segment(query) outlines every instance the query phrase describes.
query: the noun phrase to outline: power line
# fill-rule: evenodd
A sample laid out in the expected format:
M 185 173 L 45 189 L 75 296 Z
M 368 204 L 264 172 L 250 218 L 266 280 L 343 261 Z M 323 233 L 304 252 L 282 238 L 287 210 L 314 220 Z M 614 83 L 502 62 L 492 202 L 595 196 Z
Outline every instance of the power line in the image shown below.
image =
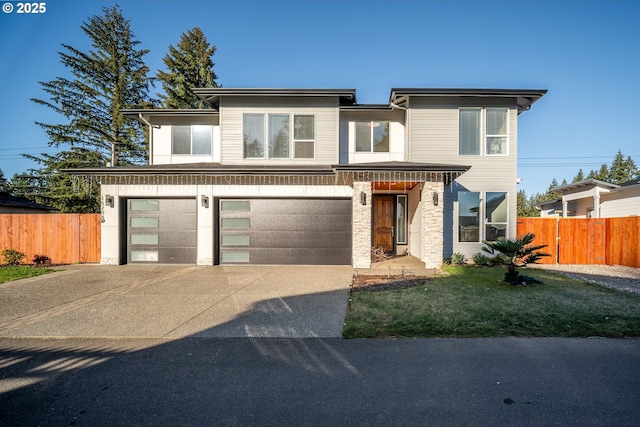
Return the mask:
M 614 155 L 612 156 L 560 156 L 538 157 L 519 157 L 520 160 L 549 160 L 572 159 L 609 159 L 617 157 Z M 635 155 L 628 155 L 624 157 L 640 157 L 640 153 Z

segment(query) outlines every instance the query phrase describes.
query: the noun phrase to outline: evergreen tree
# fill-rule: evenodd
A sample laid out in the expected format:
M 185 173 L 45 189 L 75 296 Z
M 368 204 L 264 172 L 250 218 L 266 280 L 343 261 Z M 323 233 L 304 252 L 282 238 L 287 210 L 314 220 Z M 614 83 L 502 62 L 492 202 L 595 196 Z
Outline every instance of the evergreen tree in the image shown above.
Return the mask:
M 573 179 L 572 183 L 580 182 L 581 181 L 585 180 L 585 178 L 584 173 L 582 169 L 579 169 L 578 173 Z
M 618 152 L 609 169 L 608 182 L 616 184 L 620 184 L 638 179 L 638 169 L 633 160 L 629 156 L 625 159 L 620 150 Z
M 159 70 L 157 76 L 162 83 L 165 94 L 157 94 L 163 100 L 165 108 L 174 109 L 199 109 L 206 108 L 204 101 L 197 97 L 190 88 L 219 87 L 216 81 L 217 77 L 213 69 L 214 64 L 212 58 L 216 50 L 215 46 L 210 45 L 200 28 L 196 27 L 182 34 L 177 46 L 169 45 L 169 51 L 162 60 L 169 71 L 166 72 Z
M 609 178 L 609 170 L 607 165 L 603 163 L 598 171 L 594 170 L 593 170 L 588 174 L 587 179 L 594 179 L 607 182 Z
M 4 176 L 4 174 L 0 168 L 0 193 L 9 193 L 10 191 L 10 187 L 9 183 Z
M 535 199 L 532 197 L 528 199 L 525 190 L 519 190 L 517 194 L 517 217 L 531 217 L 538 216 L 539 214 L 537 209 L 535 209 Z
M 90 40 L 93 49 L 84 52 L 62 43 L 64 50 L 59 53 L 62 63 L 70 70 L 72 78 L 59 77 L 49 82 L 40 82 L 41 87 L 49 95 L 49 99 L 31 99 L 37 103 L 50 108 L 63 116 L 66 122 L 61 124 L 36 123 L 43 128 L 49 138 L 49 145 L 66 148 L 57 155 L 25 156 L 42 165 L 42 169 L 30 171 L 31 188 L 48 203 L 64 212 L 79 211 L 97 211 L 97 189 L 85 196 L 96 199 L 90 202 L 84 200 L 85 195 L 74 193 L 78 190 L 61 170 L 67 168 L 98 167 L 145 163 L 147 154 L 147 136 L 140 124 L 123 116 L 120 110 L 130 108 L 148 108 L 154 105 L 146 101 L 152 80 L 148 75 L 149 71 L 143 60 L 149 50 L 138 49 L 129 21 L 123 17 L 118 5 L 103 9 L 103 16 L 93 16 L 80 27 Z

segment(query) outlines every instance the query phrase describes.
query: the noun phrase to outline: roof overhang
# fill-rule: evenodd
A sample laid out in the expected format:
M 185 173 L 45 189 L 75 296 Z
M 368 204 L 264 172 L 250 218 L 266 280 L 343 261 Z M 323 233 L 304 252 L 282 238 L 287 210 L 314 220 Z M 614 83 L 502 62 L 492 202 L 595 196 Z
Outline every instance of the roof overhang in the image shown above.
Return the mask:
M 612 190 L 620 187 L 619 185 L 610 183 L 603 181 L 595 179 L 589 179 L 580 181 L 573 183 L 560 186 L 551 190 L 565 194 L 573 191 L 580 190 L 580 191 L 596 187 L 599 187 L 606 190 Z
M 153 122 L 155 118 L 174 117 L 215 117 L 219 115 L 219 111 L 212 109 L 124 109 L 120 111 L 124 116 L 133 118 L 144 124 L 148 125 Z
M 271 97 L 339 97 L 339 105 L 351 105 L 356 103 L 356 89 L 303 89 L 281 88 L 191 88 L 194 93 L 214 108 L 218 108 L 220 98 L 224 96 L 243 97 L 262 97 L 266 96 Z
M 402 106 L 406 106 L 407 102 L 410 97 L 450 97 L 473 98 L 515 98 L 519 114 L 520 113 L 529 109 L 538 100 L 547 93 L 547 90 L 539 89 L 472 89 L 450 88 L 392 88 L 389 100 L 390 105 Z
M 375 111 L 392 111 L 393 107 L 389 105 L 385 104 L 355 104 L 353 105 L 341 106 L 339 111 L 370 111 L 368 112 Z

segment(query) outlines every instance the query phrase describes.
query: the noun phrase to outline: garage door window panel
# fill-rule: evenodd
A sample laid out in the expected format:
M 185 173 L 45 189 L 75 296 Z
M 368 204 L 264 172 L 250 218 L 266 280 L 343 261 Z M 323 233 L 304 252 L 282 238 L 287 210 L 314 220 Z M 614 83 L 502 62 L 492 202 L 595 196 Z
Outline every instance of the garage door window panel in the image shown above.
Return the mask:
M 250 235 L 222 235 L 221 238 L 221 244 L 224 246 L 250 246 Z
M 159 217 L 131 217 L 131 228 L 159 228 Z
M 133 245 L 158 245 L 159 241 L 158 234 L 132 234 L 129 242 Z
M 134 199 L 130 201 L 130 209 L 133 211 L 159 211 L 159 200 L 138 199 Z
M 221 223 L 221 229 L 248 229 L 250 226 L 250 218 L 222 218 Z

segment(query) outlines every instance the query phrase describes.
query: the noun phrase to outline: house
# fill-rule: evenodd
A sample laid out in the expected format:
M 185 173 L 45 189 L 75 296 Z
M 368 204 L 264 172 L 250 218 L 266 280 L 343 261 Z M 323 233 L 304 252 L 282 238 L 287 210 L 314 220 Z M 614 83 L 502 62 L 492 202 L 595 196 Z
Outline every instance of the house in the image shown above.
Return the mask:
M 640 215 L 640 180 L 631 181 L 618 185 L 595 179 L 589 179 L 557 187 L 553 190 L 562 194 L 562 198 L 540 204 L 540 216 L 544 217 L 553 216 L 585 218 L 601 218 L 635 216 Z
M 0 192 L 0 214 L 31 214 L 35 213 L 39 214 L 44 213 L 49 213 L 57 210 L 58 209 L 37 203 L 23 197 L 14 196 L 5 192 Z
M 149 165 L 73 170 L 73 174 L 100 181 L 102 194 L 102 264 L 144 263 L 239 264 L 342 264 L 364 269 L 371 265 L 371 248 L 381 248 L 392 254 L 411 254 L 433 269 L 457 251 L 469 257 L 481 250 L 482 240 L 516 236 L 516 188 L 518 116 L 544 95 L 546 90 L 392 88 L 387 104 L 358 104 L 354 89 L 260 89 L 200 88 L 193 91 L 211 107 L 203 110 L 126 110 L 122 113 L 147 125 L 150 134 Z

